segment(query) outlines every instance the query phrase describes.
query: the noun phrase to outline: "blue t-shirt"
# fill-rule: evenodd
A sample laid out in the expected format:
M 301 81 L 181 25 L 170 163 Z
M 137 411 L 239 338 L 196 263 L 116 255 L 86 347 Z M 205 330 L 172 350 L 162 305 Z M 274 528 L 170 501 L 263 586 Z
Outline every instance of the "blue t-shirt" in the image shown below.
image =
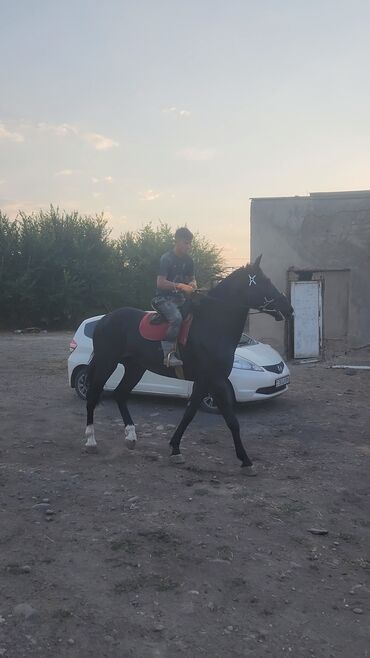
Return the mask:
M 194 278 L 194 264 L 192 258 L 186 254 L 180 257 L 172 250 L 162 255 L 159 267 L 158 275 L 164 277 L 169 281 L 176 283 L 190 283 Z M 172 290 L 157 289 L 156 294 L 162 296 L 181 294 L 178 291 Z

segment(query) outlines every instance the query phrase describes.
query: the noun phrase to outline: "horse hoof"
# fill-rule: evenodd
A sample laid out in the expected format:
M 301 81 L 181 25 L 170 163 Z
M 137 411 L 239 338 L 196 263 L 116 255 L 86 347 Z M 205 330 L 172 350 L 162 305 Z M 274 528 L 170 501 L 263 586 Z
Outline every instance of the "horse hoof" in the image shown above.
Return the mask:
M 96 445 L 87 445 L 86 443 L 85 448 L 85 452 L 89 453 L 90 454 L 96 454 L 98 451 L 98 446 Z
M 134 440 L 126 438 L 125 441 L 125 443 L 128 449 L 130 450 L 134 450 L 136 447 L 136 440 Z
M 183 455 L 181 453 L 179 454 L 174 454 L 170 455 L 170 462 L 174 464 L 181 464 L 185 463 L 185 459 Z
M 248 477 L 253 477 L 257 476 L 257 471 L 254 465 L 248 465 L 244 466 L 242 463 L 242 467 L 241 465 L 243 475 L 247 476 Z

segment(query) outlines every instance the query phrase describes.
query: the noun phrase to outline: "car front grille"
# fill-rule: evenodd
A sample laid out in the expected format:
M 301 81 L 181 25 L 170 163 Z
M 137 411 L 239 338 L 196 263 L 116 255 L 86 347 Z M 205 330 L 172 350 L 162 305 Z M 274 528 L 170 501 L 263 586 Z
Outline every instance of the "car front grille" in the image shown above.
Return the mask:
M 277 373 L 275 374 L 280 374 L 283 372 L 284 368 L 284 363 L 282 360 L 280 363 L 272 365 L 263 366 L 264 369 L 270 372 Z
M 285 384 L 281 386 L 272 386 L 268 387 L 260 388 L 256 390 L 256 393 L 264 395 L 269 395 L 285 390 L 288 386 Z

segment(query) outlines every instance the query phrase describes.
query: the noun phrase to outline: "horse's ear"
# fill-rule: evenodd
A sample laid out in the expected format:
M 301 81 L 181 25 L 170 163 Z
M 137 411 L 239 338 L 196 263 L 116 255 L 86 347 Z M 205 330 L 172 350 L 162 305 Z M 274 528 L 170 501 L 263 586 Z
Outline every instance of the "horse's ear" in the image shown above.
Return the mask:
M 253 264 L 253 269 L 257 269 L 260 265 L 262 257 L 262 254 L 260 254 L 256 259 L 254 263 Z

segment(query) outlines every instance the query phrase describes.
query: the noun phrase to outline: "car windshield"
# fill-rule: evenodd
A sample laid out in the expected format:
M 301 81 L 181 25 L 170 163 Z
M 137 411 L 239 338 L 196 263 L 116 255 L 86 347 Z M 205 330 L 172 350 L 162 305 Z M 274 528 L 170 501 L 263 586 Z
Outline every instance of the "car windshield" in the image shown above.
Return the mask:
M 238 347 L 245 346 L 251 346 L 259 344 L 257 343 L 259 342 L 245 333 L 243 333 L 238 344 Z

